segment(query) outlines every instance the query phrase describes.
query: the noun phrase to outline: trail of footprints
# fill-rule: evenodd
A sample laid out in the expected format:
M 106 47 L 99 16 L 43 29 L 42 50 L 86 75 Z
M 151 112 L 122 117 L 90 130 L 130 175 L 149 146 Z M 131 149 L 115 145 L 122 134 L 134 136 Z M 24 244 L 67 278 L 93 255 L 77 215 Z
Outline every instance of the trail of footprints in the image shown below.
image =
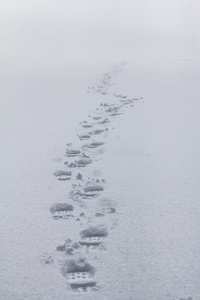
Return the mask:
M 80 220 L 80 218 L 87 218 L 86 214 L 82 212 L 77 217 L 76 212 L 76 207 L 78 206 L 87 208 L 88 201 L 97 198 L 105 192 L 105 179 L 94 178 L 87 181 L 82 173 L 84 169 L 93 164 L 97 158 L 92 149 L 101 149 L 105 143 L 105 134 L 109 133 L 109 126 L 112 119 L 122 114 L 126 108 L 133 106 L 135 101 L 140 99 L 130 99 L 122 95 L 115 94 L 111 96 L 120 100 L 115 104 L 101 103 L 97 109 L 98 113 L 93 116 L 89 116 L 90 121 L 79 122 L 83 132 L 77 137 L 83 145 L 78 149 L 74 149 L 70 143 L 69 143 L 65 153 L 66 160 L 63 167 L 54 173 L 55 177 L 60 181 L 72 181 L 72 188 L 69 197 L 72 203 L 54 203 L 50 209 L 50 213 L 53 219 L 58 220 L 65 219 L 65 220 L 79 217 L 75 220 Z M 109 237 L 108 230 L 104 224 L 86 226 L 79 232 L 79 241 L 74 241 L 67 239 L 63 245 L 57 246 L 56 250 L 63 252 L 68 259 L 64 261 L 61 272 L 65 279 L 69 288 L 72 292 L 83 293 L 100 290 L 95 278 L 96 270 L 87 260 L 87 253 L 91 251 L 97 251 L 105 249 L 104 242 Z M 105 73 L 96 86 L 88 88 L 88 92 L 99 93 L 102 95 L 109 95 L 108 88 L 113 85 L 111 81 L 112 77 L 112 73 Z M 107 198 L 101 201 L 107 206 L 103 212 L 96 212 L 92 221 L 90 217 L 90 223 L 94 223 L 97 217 L 104 216 L 104 213 L 116 213 L 115 208 L 108 204 Z M 117 72 L 115 69 L 113 73 Z

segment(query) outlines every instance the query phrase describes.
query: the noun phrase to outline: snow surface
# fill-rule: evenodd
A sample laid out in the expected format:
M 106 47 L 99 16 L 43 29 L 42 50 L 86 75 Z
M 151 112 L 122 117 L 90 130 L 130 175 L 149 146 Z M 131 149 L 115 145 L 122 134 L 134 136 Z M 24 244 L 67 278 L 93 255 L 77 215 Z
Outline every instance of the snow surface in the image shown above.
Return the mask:
M 5 4 L 2 16 L 4 31 L 2 36 L 5 41 L 1 51 L 1 84 L 1 140 L 0 267 L 0 300 L 88 299 L 109 300 L 200 300 L 200 218 L 200 183 L 199 90 L 200 68 L 199 64 L 198 31 L 194 35 L 195 47 L 191 41 L 197 24 L 192 21 L 186 30 L 181 20 L 181 13 L 186 12 L 185 18 L 191 21 L 196 6 L 192 4 L 188 13 L 187 4 L 180 6 L 180 0 L 169 1 L 163 7 L 164 1 L 150 0 L 151 6 L 144 0 L 137 4 L 127 1 L 117 1 L 115 15 L 113 9 L 114 2 L 93 4 L 88 0 L 86 5 L 77 0 L 64 9 L 53 1 L 30 1 L 18 0 L 18 7 L 13 0 L 9 0 Z M 115 64 L 125 59 L 129 62 Z M 144 12 L 144 3 L 148 8 Z
M 199 213 L 200 208 L 199 195 L 199 115 L 198 86 L 196 68 L 189 65 L 186 70 L 179 65 L 175 70 L 136 72 L 127 68 L 117 73 L 110 71 L 114 85 L 108 87 L 109 95 L 103 95 L 99 92 L 86 93 L 85 89 L 74 90 L 69 94 L 70 87 L 66 88 L 68 95 L 59 101 L 52 97 L 47 110 L 47 101 L 36 100 L 28 106 L 23 95 L 21 102 L 9 104 L 9 114 L 3 128 L 3 160 L 1 164 L 2 197 L 1 206 L 1 299 L 73 299 L 77 297 L 91 299 L 174 299 L 187 298 L 198 299 L 200 293 L 199 284 L 200 273 L 199 252 L 200 248 Z M 66 280 L 61 271 L 67 258 L 85 257 L 95 269 L 95 279 L 99 290 L 77 295 L 70 291 Z M 84 168 L 69 168 L 63 163 L 67 160 L 75 161 L 77 157 L 65 158 L 65 149 L 69 148 L 81 150 L 86 141 L 80 140 L 77 135 L 89 131 L 78 124 L 82 121 L 91 122 L 95 128 L 108 128 L 108 130 L 91 138 L 104 143 L 100 148 L 92 149 L 84 147 L 82 151 L 94 161 Z M 90 249 L 75 249 L 68 247 L 63 253 L 55 249 L 69 239 L 73 242 L 80 242 L 79 233 L 88 226 L 105 226 L 109 234 L 103 241 L 103 246 Z M 103 192 L 93 198 L 83 199 L 78 195 L 70 194 L 73 185 L 75 191 L 85 187 L 86 181 L 102 180 Z M 122 115 L 109 116 L 110 123 L 101 125 L 91 116 L 108 116 L 102 103 L 118 105 L 129 99 L 139 98 L 121 108 Z M 68 203 L 74 206 L 72 218 L 55 220 L 51 215 L 50 208 L 57 203 Z M 59 170 L 72 170 L 72 179 L 68 181 L 60 181 L 52 174 Z M 83 175 L 83 180 L 78 181 L 75 176 L 79 172 Z M 73 100 L 68 111 L 67 97 Z M 79 102 L 77 107 L 75 99 L 80 98 L 84 100 Z M 117 97 L 112 95 L 124 95 L 128 98 Z M 65 145 L 72 142 L 72 146 Z

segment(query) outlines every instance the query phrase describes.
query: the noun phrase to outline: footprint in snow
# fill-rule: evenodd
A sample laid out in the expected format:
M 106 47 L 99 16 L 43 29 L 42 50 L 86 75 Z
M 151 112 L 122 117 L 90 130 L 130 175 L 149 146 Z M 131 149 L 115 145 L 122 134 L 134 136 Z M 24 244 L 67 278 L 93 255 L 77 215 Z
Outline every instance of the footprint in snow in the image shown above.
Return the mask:
M 87 135 L 80 135 L 79 138 L 81 140 L 85 140 L 90 139 L 91 136 L 86 134 Z
M 80 196 L 84 199 L 86 199 L 94 197 L 98 195 L 99 193 L 100 192 L 104 190 L 103 186 L 99 185 L 86 185 L 83 189 L 79 190 L 79 196 Z
M 130 100 L 121 100 L 119 101 L 123 104 L 121 105 L 127 105 L 132 103 L 135 101 L 132 99 L 128 99 Z
M 73 217 L 73 216 L 72 212 L 74 209 L 73 205 L 72 205 L 65 203 L 58 203 L 54 204 L 50 209 L 50 213 L 51 212 L 53 218 L 56 219 L 68 219 L 72 217 Z
M 114 94 L 115 97 L 125 99 L 128 97 L 126 96 L 124 96 L 120 94 Z
M 97 120 L 103 119 L 101 118 L 103 117 L 95 116 L 97 117 L 93 117 L 92 119 Z
M 69 157 L 73 157 L 81 155 L 81 151 L 79 150 L 71 150 L 67 149 L 66 152 L 65 156 Z
M 113 113 L 108 115 L 111 116 L 117 116 L 123 114 L 121 113 L 115 112 Z
M 100 105 L 104 107 L 109 107 L 110 105 L 106 103 L 101 103 Z
M 91 164 L 93 161 L 91 159 L 87 158 L 81 158 L 80 160 L 73 162 L 69 163 L 67 160 L 64 164 L 66 165 L 70 168 L 85 167 L 89 164 Z
M 106 131 L 102 129 L 97 129 L 99 130 L 95 130 L 92 132 L 90 133 L 93 134 L 98 135 Z
M 91 148 L 96 148 L 105 144 L 102 142 L 94 142 L 86 145 L 88 146 L 86 147 Z
M 89 128 L 94 127 L 92 125 L 88 124 L 83 124 L 82 127 L 85 128 Z
M 107 118 L 99 122 L 97 123 L 99 124 L 106 124 L 110 122 L 108 119 L 109 118 Z
M 99 246 L 102 242 L 108 235 L 108 232 L 105 226 L 103 225 L 98 225 L 96 226 L 90 226 L 86 228 L 80 232 L 80 236 L 81 238 L 79 242 L 81 245 L 88 246 Z
M 92 163 L 93 162 L 92 159 L 87 158 L 83 158 L 77 161 L 76 162 L 77 167 L 86 167 L 87 165 Z
M 98 290 L 96 286 L 96 282 L 94 278 L 95 274 L 95 269 L 89 264 L 85 258 L 80 258 L 78 259 L 70 259 L 66 260 L 63 267 L 61 272 L 66 279 L 68 284 L 71 288 L 72 291 L 76 292 L 83 293 L 91 291 L 95 291 Z
M 63 181 L 71 179 L 72 173 L 73 172 L 67 171 L 57 171 L 53 174 L 57 177 L 58 180 Z

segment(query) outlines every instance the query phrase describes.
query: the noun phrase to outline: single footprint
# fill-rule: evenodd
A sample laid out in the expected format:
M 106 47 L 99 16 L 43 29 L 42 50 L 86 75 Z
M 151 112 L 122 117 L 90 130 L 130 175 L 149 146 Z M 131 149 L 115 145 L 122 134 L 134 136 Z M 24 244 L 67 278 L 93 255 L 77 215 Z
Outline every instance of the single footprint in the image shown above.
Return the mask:
M 107 118 L 99 122 L 97 123 L 99 124 L 106 124 L 110 122 L 108 119 L 109 118 Z
M 109 114 L 109 116 L 117 116 L 122 114 L 123 113 L 114 112 L 116 113 Z
M 96 148 L 105 144 L 102 142 L 94 142 L 86 145 L 88 146 L 86 147 L 91 148 Z
M 58 203 L 54 204 L 50 209 L 50 213 L 51 212 L 53 218 L 56 219 L 68 219 L 72 217 L 73 217 L 72 212 L 74 209 L 73 205 L 72 205 L 65 203 Z
M 79 156 L 81 153 L 81 151 L 77 150 L 71 150 L 67 149 L 66 152 L 66 156 L 68 157 L 72 157 Z
M 120 94 L 115 94 L 114 96 L 119 98 L 126 99 L 127 97 L 128 96 L 124 96 Z
M 95 226 L 90 226 L 81 231 L 80 234 L 81 240 L 78 242 L 82 245 L 91 246 L 98 246 L 102 243 L 103 239 L 107 237 L 108 236 L 108 232 L 105 226 L 103 225 L 99 225 Z
M 134 102 L 135 101 L 130 99 L 128 100 L 121 100 L 119 101 L 123 104 L 121 105 L 125 105 L 130 104 Z
M 94 117 L 91 119 L 98 120 L 102 119 L 102 117 L 95 116 L 97 117 Z
M 105 131 L 100 129 L 99 130 L 95 130 L 91 133 L 97 135 L 103 133 Z
M 94 197 L 98 195 L 98 193 L 104 190 L 102 186 L 100 185 L 87 185 L 89 186 L 85 186 L 82 191 L 81 189 L 79 192 L 79 194 L 81 197 L 86 199 L 87 198 Z
M 57 171 L 53 174 L 57 177 L 58 180 L 62 181 L 71 179 L 72 173 L 73 172 L 67 171 Z
M 83 158 L 77 161 L 76 162 L 76 166 L 79 167 L 86 167 L 87 165 L 92 163 L 93 162 L 92 159 L 87 158 Z
M 94 278 L 95 274 L 95 269 L 89 264 L 85 258 L 79 258 L 77 259 L 70 259 L 66 260 L 63 267 L 62 266 L 62 271 L 61 271 L 64 277 L 66 278 L 67 282 L 73 291 L 82 293 L 94 290 L 97 290 L 96 286 L 96 282 Z
M 80 135 L 79 138 L 81 140 L 86 140 L 90 138 L 92 136 L 85 134 L 87 135 Z
M 115 111 L 119 109 L 118 107 L 109 107 L 109 108 L 104 111 L 108 113 Z
M 90 124 L 83 124 L 82 127 L 85 128 L 91 128 L 93 126 Z
M 110 105 L 106 103 L 101 103 L 100 105 L 105 107 L 109 107 Z

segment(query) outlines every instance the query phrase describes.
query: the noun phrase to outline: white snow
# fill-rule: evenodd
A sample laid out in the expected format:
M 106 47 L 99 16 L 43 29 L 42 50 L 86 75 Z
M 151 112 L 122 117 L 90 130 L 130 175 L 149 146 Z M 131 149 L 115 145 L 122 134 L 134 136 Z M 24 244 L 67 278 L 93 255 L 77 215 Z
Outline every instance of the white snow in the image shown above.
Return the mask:
M 200 263 L 199 259 L 200 247 L 200 184 L 199 89 L 200 69 L 199 60 L 198 3 L 194 1 L 189 5 L 186 1 L 125 1 L 76 1 L 69 3 L 62 1 L 16 1 L 8 0 L 2 5 L 1 36 L 3 43 L 0 54 L 1 64 L 1 112 L 0 135 L 1 142 L 0 261 L 0 300 L 88 299 L 109 300 L 153 299 L 200 300 Z M 82 265 L 79 269 L 88 273 L 80 275 L 84 277 L 92 270 L 92 282 L 98 290 L 78 295 L 69 290 L 67 278 L 75 279 L 68 273 L 68 259 L 73 259 L 81 255 L 86 258 L 86 270 Z M 73 212 L 54 213 L 62 217 L 54 220 L 51 208 L 64 207 L 64 202 L 74 206 Z M 54 174 L 59 171 L 72 171 L 71 180 L 59 180 Z M 94 231 L 83 244 L 98 243 L 98 247 L 79 246 L 79 242 L 87 231 Z M 84 151 L 85 157 L 73 157 L 65 156 L 67 149 Z M 72 162 L 81 160 L 91 162 L 82 167 L 68 166 Z M 95 236 L 96 228 L 105 230 L 105 236 Z M 118 63 L 125 60 L 129 61 L 122 69 Z M 89 134 L 90 138 L 84 141 L 78 137 Z M 138 99 L 129 104 L 125 100 Z M 118 113 L 117 107 L 124 104 Z M 92 127 L 84 126 L 91 123 Z

